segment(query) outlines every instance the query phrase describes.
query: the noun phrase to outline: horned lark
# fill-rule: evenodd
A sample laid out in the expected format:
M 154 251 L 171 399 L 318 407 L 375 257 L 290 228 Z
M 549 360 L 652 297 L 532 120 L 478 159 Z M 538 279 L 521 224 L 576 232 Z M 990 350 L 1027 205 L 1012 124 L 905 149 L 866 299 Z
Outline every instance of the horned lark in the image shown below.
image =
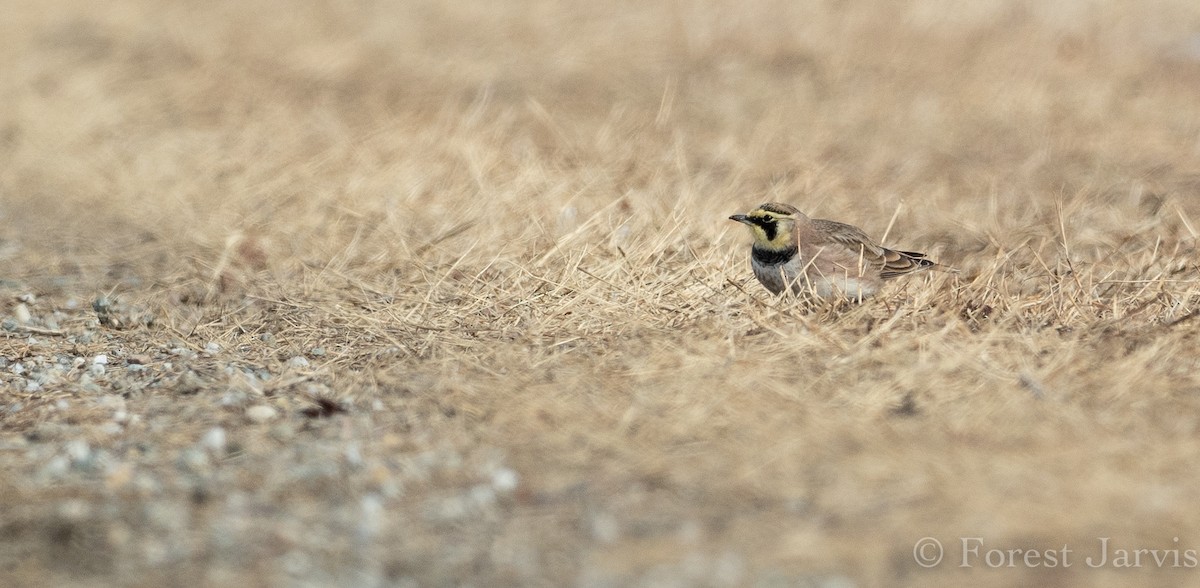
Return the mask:
M 810 293 L 822 298 L 845 298 L 859 301 L 876 293 L 884 280 L 930 268 L 943 269 L 938 264 L 928 259 L 921 253 L 891 250 L 874 243 L 865 233 L 853 226 L 834 221 L 810 218 L 790 204 L 766 203 L 746 214 L 732 215 L 730 219 L 747 225 L 754 237 L 751 253 L 751 264 L 756 277 L 772 293 L 779 294 L 789 289 L 795 294 Z

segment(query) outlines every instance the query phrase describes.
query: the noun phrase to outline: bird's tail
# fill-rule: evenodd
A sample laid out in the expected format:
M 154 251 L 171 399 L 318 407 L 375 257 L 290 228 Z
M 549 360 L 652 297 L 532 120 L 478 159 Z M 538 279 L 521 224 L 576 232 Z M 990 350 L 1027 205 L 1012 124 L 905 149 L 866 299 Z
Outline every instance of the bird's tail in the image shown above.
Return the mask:
M 884 266 L 880 274 L 882 278 L 887 279 L 927 269 L 937 271 L 957 273 L 958 269 L 943 265 L 928 259 L 924 253 L 884 249 Z

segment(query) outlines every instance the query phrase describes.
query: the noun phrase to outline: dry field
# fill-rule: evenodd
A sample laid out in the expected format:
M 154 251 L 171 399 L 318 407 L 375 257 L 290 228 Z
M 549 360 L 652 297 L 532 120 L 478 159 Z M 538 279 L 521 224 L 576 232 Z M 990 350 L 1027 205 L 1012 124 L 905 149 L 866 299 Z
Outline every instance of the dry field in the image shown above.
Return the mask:
M 1200 528 L 1200 9 L 1194 1 L 583 1 L 9 2 L 0 7 L 0 586 L 27 586 L 1055 586 L 1196 585 Z M 725 218 L 769 199 L 790 202 L 815 216 L 853 222 L 890 245 L 926 252 L 962 271 L 899 280 L 859 307 L 774 300 L 749 274 L 747 231 Z

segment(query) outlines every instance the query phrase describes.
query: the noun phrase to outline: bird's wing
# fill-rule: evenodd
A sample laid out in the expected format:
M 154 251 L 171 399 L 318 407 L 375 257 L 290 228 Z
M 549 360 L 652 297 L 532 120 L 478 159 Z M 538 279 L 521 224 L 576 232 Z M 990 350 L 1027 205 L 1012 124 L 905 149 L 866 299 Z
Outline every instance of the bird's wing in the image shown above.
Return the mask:
M 813 219 L 813 225 L 815 230 L 830 241 L 847 248 L 857 255 L 861 255 L 865 263 L 880 268 L 880 276 L 886 279 L 899 276 L 936 265 L 933 261 L 927 259 L 923 253 L 892 250 L 876 244 L 862 231 L 854 226 L 839 222 L 821 219 Z

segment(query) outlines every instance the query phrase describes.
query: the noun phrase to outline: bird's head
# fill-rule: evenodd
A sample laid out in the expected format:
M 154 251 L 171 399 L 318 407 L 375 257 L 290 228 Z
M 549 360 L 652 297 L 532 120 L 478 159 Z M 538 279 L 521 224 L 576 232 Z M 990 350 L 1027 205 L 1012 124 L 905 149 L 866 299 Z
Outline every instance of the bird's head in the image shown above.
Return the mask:
M 779 203 L 766 203 L 745 214 L 735 214 L 728 218 L 747 225 L 754 237 L 754 247 L 761 249 L 776 251 L 795 247 L 795 231 L 796 223 L 806 221 L 808 217 L 791 205 Z

